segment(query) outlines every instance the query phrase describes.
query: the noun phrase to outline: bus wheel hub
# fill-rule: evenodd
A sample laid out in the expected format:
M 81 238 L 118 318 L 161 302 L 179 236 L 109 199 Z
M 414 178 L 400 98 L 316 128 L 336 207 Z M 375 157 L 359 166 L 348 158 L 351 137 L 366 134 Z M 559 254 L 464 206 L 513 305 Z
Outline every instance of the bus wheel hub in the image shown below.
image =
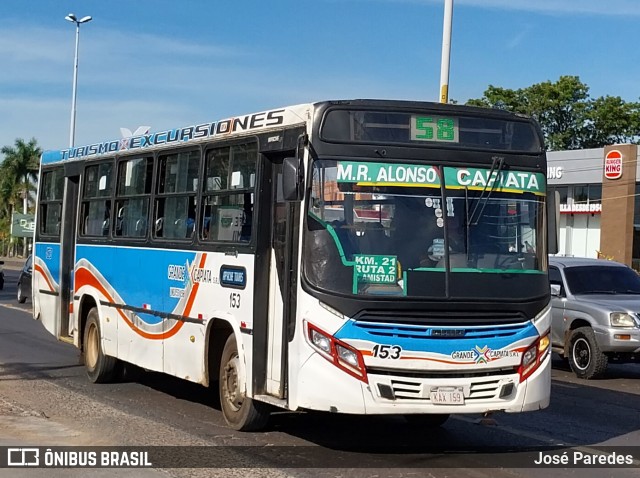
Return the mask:
M 238 365 L 239 361 L 237 356 L 227 362 L 224 369 L 224 378 L 222 386 L 224 387 L 224 396 L 228 402 L 231 405 L 238 410 L 242 406 L 243 398 L 241 391 L 239 390 L 238 369 Z

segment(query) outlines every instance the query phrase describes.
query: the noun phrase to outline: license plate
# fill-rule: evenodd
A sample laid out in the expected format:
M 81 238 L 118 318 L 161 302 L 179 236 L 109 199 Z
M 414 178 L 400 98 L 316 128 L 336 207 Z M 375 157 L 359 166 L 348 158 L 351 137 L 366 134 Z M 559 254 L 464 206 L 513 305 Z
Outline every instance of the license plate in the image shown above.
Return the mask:
M 438 387 L 430 390 L 430 402 L 437 405 L 464 405 L 464 395 L 462 387 Z

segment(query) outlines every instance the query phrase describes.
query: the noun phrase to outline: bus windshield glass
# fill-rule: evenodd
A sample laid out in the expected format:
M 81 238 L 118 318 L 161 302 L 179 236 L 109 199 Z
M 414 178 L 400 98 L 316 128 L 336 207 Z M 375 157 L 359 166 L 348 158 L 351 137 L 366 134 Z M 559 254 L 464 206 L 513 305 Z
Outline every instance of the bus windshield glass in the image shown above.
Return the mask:
M 546 279 L 546 253 L 543 242 L 545 179 L 541 173 L 457 167 L 438 167 L 421 164 L 317 160 L 313 167 L 313 181 L 307 216 L 305 263 L 306 278 L 316 288 L 344 295 L 364 295 L 422 297 L 470 297 L 481 293 L 464 281 L 473 273 L 482 284 L 489 284 L 497 278 L 518 277 L 518 280 L 505 281 L 505 294 L 509 295 L 509 288 L 527 288 L 528 281 L 536 281 L 536 291 Z

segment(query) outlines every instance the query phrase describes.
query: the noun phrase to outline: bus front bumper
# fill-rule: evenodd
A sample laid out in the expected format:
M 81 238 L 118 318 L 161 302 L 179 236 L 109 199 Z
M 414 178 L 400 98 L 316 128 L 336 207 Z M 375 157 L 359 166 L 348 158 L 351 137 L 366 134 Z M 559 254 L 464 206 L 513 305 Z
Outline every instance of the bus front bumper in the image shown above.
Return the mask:
M 465 377 L 421 378 L 416 374 L 406 375 L 389 373 L 381 374 L 369 373 L 367 384 L 341 371 L 317 354 L 313 354 L 300 370 L 298 391 L 294 407 L 308 409 L 357 414 L 475 414 L 500 411 L 513 413 L 543 409 L 549 405 L 551 377 L 551 354 L 547 355 L 536 371 L 520 384 L 520 376 L 515 372 L 502 374 Z M 438 392 L 441 397 L 458 397 L 461 390 L 464 399 L 456 404 L 434 404 L 431 399 L 431 391 Z

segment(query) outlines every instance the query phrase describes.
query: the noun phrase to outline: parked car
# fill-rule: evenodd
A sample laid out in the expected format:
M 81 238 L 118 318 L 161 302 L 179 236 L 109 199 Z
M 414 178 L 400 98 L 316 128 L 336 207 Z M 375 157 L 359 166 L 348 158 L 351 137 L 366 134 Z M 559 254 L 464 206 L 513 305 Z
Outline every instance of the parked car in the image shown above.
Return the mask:
M 2 290 L 4 286 L 4 273 L 3 269 L 4 261 L 0 261 L 0 290 Z
M 552 298 L 552 320 L 551 337 L 553 350 L 567 359 L 572 371 L 580 378 L 589 379 L 603 377 L 609 361 L 630 362 L 640 359 L 640 277 L 634 270 L 623 264 L 606 260 L 582 258 L 550 257 L 549 276 Z
M 19 303 L 23 303 L 31 296 L 32 292 L 32 255 L 29 255 L 19 275 L 17 287 L 17 299 Z

